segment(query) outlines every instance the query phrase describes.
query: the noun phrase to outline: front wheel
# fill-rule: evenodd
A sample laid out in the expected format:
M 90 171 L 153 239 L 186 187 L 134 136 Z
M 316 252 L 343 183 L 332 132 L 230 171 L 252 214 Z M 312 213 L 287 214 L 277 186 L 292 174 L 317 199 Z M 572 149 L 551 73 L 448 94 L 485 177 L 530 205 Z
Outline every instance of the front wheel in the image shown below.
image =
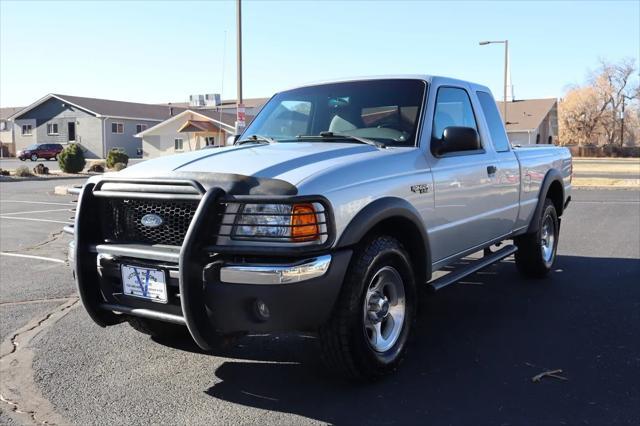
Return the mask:
M 553 203 L 550 199 L 545 199 L 544 205 L 539 220 L 538 231 L 520 236 L 515 240 L 518 250 L 515 255 L 516 266 L 523 275 L 533 278 L 543 278 L 550 272 L 556 257 L 557 248 L 559 237 L 559 221 L 555 207 Z
M 38 156 L 36 154 L 32 154 L 34 155 L 31 155 L 30 159 L 32 160 L 30 161 L 36 161 L 38 160 Z
M 371 379 L 385 375 L 396 369 L 404 356 L 410 330 L 416 314 L 416 295 L 415 280 L 409 256 L 400 242 L 391 236 L 380 236 L 367 242 L 354 252 L 354 256 L 344 281 L 342 290 L 331 319 L 320 329 L 320 337 L 323 359 L 329 368 L 340 375 L 353 379 Z

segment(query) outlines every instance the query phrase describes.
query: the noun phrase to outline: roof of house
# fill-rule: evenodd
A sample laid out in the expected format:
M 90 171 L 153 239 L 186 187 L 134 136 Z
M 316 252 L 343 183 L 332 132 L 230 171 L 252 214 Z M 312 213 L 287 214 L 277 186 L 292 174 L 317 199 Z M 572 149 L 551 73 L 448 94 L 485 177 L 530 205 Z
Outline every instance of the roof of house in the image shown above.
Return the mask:
M 159 104 L 157 105 L 167 105 L 176 107 L 180 107 L 186 109 L 199 110 L 197 111 L 203 110 L 214 109 L 212 110 L 221 109 L 235 109 L 238 102 L 234 99 L 228 99 L 226 100 L 222 100 L 218 106 L 191 106 L 189 102 L 174 102 Z M 247 99 L 243 99 L 243 103 L 246 108 L 261 108 L 271 98 L 251 98 Z
M 13 115 L 17 112 L 23 109 L 25 107 L 3 107 L 5 108 L 0 108 L 0 119 L 6 119 Z
M 537 99 L 519 100 L 507 102 L 507 123 L 506 128 L 508 132 L 513 132 L 533 130 L 538 128 L 551 109 L 556 105 L 558 99 L 552 98 L 547 98 L 543 99 Z M 503 102 L 497 102 L 498 107 L 501 117 L 503 116 Z
M 152 121 L 162 121 L 184 110 L 184 108 L 167 105 L 148 104 L 92 98 L 58 94 L 49 94 L 18 112 L 13 114 L 10 118 L 14 119 L 18 118 L 25 113 L 35 108 L 50 99 L 55 98 L 100 117 L 142 119 Z

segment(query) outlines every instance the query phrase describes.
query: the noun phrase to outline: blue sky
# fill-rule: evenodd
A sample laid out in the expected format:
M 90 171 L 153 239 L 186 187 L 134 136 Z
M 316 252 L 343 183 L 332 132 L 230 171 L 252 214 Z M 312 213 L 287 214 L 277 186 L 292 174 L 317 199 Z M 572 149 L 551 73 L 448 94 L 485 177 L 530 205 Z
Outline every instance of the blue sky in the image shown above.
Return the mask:
M 510 39 L 512 81 L 516 98 L 561 97 L 568 84 L 583 82 L 588 70 L 596 66 L 599 57 L 615 60 L 640 56 L 640 1 L 550 2 L 499 1 L 495 2 L 366 1 L 243 1 L 244 97 L 270 96 L 276 91 L 305 82 L 349 76 L 413 73 L 445 75 L 487 84 L 498 98 L 502 93 L 503 50 L 501 45 L 477 46 L 481 39 Z M 223 98 L 235 98 L 235 1 L 178 1 L 132 2 L 98 1 L 41 2 L 0 0 L 0 106 L 26 105 L 48 93 L 57 93 L 145 102 L 185 101 L 189 94 L 223 92 Z M 226 59 L 222 87 L 223 55 Z

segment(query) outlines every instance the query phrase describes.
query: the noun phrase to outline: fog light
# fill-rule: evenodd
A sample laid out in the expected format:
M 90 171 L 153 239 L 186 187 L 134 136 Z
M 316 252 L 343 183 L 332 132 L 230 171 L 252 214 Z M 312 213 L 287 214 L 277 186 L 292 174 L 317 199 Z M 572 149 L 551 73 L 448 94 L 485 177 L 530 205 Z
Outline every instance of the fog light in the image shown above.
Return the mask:
M 259 320 L 264 321 L 268 320 L 270 316 L 270 312 L 268 307 L 264 301 L 263 303 L 263 301 L 259 299 L 255 301 L 254 306 L 256 315 Z

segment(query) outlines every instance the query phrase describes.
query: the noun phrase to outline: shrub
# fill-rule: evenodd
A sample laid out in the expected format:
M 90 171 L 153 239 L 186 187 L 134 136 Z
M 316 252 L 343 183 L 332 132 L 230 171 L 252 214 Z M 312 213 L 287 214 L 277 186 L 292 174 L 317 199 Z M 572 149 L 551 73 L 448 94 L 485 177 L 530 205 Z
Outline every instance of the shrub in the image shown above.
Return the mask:
M 83 170 L 85 166 L 86 162 L 83 152 L 79 145 L 75 144 L 69 144 L 58 156 L 58 162 L 60 166 L 61 170 L 67 173 L 77 173 Z
M 127 166 L 127 164 L 119 162 L 119 163 L 114 164 L 113 169 L 113 170 L 118 171 L 120 171 L 126 168 Z
M 33 168 L 33 172 L 37 175 L 45 175 L 49 174 L 49 168 L 47 167 L 43 164 L 39 164 Z
M 120 148 L 112 148 L 108 153 L 106 161 L 106 166 L 111 169 L 114 169 L 116 164 L 123 163 L 125 166 L 128 165 L 129 158 L 125 151 Z
M 7 170 L 1 169 L 0 167 L 0 176 L 9 176 L 10 174 L 11 173 Z
M 104 169 L 103 165 L 99 164 L 100 163 L 95 163 L 90 166 L 88 170 L 90 172 L 100 173 L 104 173 L 105 169 Z
M 21 177 L 26 177 L 33 176 L 33 175 L 27 166 L 19 166 L 15 171 L 15 175 Z

